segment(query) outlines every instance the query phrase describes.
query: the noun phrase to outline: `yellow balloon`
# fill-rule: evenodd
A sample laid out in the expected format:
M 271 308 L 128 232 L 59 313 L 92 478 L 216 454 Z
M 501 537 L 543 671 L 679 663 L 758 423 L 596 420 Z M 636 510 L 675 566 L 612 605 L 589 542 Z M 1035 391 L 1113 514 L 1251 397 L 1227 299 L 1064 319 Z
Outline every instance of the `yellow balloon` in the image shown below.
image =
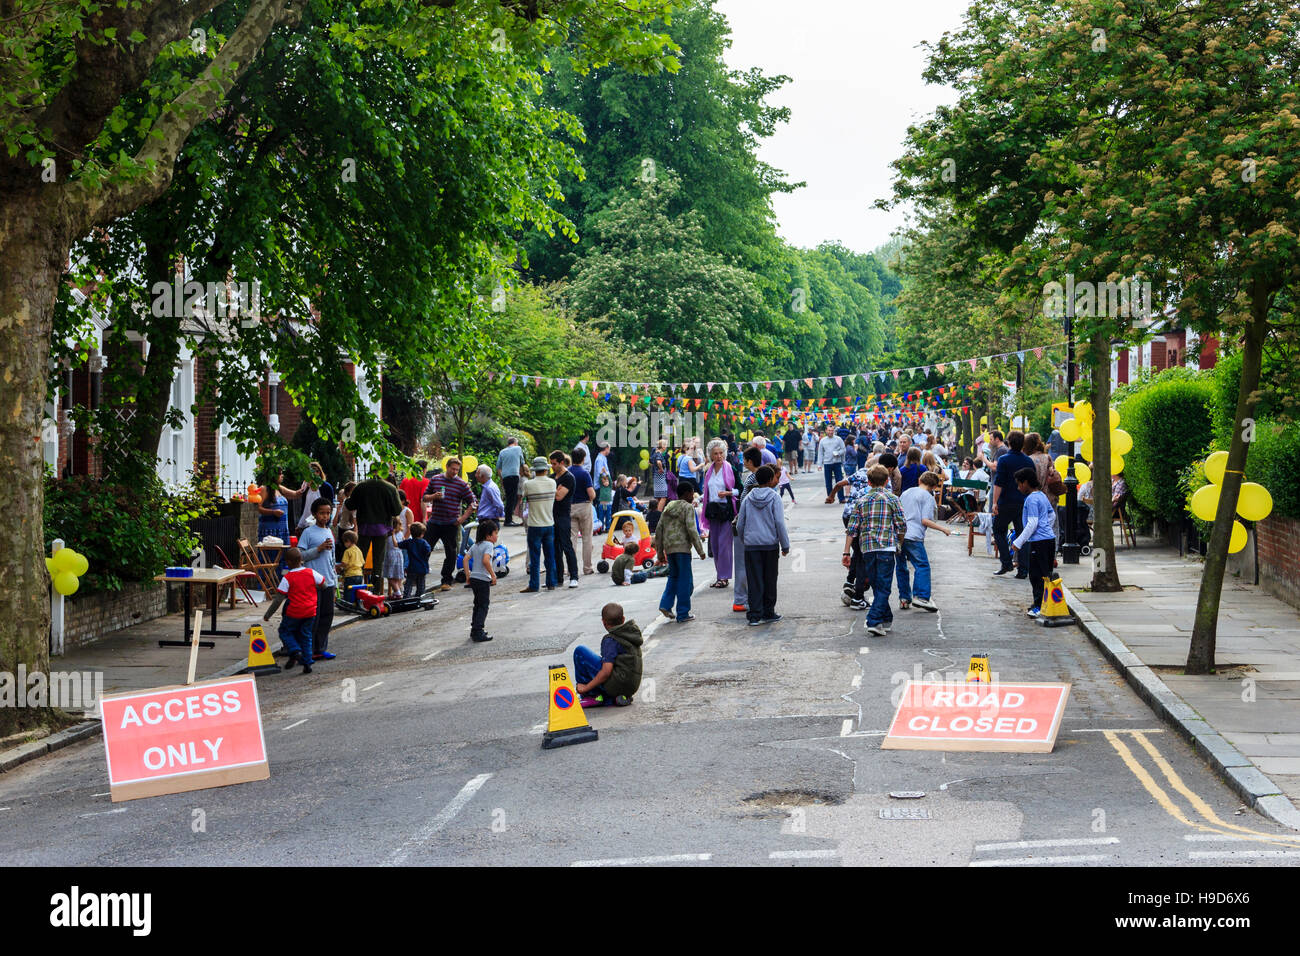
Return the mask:
M 1111 442 L 1112 452 L 1121 455 L 1126 455 L 1133 449 L 1133 441 L 1131 435 L 1127 432 L 1121 429 L 1115 428 L 1111 434 Z
M 68 596 L 76 592 L 79 587 L 79 580 L 77 576 L 70 571 L 62 571 L 55 576 L 53 581 L 55 589 L 61 595 Z
M 1113 431 L 1118 428 L 1120 421 L 1120 416 L 1118 411 L 1113 407 L 1109 407 L 1109 429 Z
M 452 456 L 447 454 L 439 463 L 440 471 L 446 472 L 447 464 Z
M 1092 407 L 1087 400 L 1079 400 L 1073 407 L 1073 411 L 1076 418 L 1086 422 L 1090 423 L 1094 415 Z
M 1234 519 L 1228 550 L 1229 553 L 1236 553 L 1241 551 L 1245 547 L 1248 537 L 1245 527 L 1239 522 Z
M 1093 443 L 1091 437 L 1085 437 L 1081 443 L 1080 452 L 1084 459 L 1088 461 L 1093 461 Z
M 52 561 L 52 566 L 55 574 L 66 572 L 73 572 L 76 565 L 76 552 L 69 548 L 65 547 L 54 554 Z
M 1237 514 L 1244 519 L 1251 521 L 1263 520 L 1272 511 L 1273 503 L 1270 492 L 1262 485 L 1252 482 L 1246 482 L 1241 487 L 1237 507 Z
M 1193 514 L 1203 521 L 1214 521 L 1217 512 L 1221 488 L 1217 485 L 1211 484 L 1200 487 L 1192 496 L 1190 504 Z
M 740 437 L 744 440 L 748 441 L 748 440 L 752 439 L 753 435 L 751 431 L 747 431 L 742 433 Z
M 46 557 L 45 561 L 49 573 L 52 579 L 58 572 L 51 557 Z
M 79 577 L 85 574 L 89 568 L 88 560 L 85 556 L 78 552 L 73 552 L 74 565 L 71 569 L 73 574 Z
M 1065 476 L 1067 472 L 1069 459 L 1066 455 L 1060 455 L 1053 462 L 1054 467 L 1060 475 Z
M 1204 467 L 1206 478 L 1213 484 L 1217 486 L 1222 484 L 1228 458 L 1227 451 L 1217 451 L 1207 458 Z
M 471 455 L 462 459 L 462 473 L 465 475 L 471 475 L 479 468 L 479 463 L 477 457 Z
M 1122 455 L 1112 452 L 1111 457 L 1111 475 L 1121 474 L 1124 467 L 1124 459 Z
M 1077 480 L 1080 485 L 1085 484 L 1092 479 L 1091 469 L 1087 465 L 1080 463 L 1076 463 L 1075 468 L 1075 475 Z
M 1081 431 L 1078 419 L 1073 418 L 1062 421 L 1059 431 L 1062 439 L 1068 442 L 1073 442 L 1078 441 L 1081 437 Z

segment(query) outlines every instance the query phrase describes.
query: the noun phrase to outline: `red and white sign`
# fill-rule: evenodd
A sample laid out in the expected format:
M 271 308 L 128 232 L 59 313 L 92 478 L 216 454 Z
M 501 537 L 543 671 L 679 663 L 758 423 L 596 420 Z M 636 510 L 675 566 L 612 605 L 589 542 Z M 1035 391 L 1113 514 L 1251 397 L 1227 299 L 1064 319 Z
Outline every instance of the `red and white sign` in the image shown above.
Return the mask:
M 1053 748 L 1070 690 L 1070 684 L 1044 683 L 993 684 L 909 681 L 881 749 L 905 749 L 1027 752 L 1050 752 Z
M 251 675 L 146 691 L 109 695 L 102 698 L 102 720 L 112 801 L 193 790 L 269 778 L 269 773 L 255 680 Z

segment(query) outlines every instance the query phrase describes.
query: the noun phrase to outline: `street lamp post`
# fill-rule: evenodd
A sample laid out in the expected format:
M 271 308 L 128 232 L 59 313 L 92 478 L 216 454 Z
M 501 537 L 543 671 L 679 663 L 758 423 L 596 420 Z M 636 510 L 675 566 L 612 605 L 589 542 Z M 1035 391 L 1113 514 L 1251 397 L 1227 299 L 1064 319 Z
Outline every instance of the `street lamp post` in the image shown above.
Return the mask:
M 1065 525 L 1061 549 L 1062 563 L 1078 565 L 1080 556 L 1080 546 L 1076 539 L 1077 515 L 1077 496 L 1078 482 L 1075 472 L 1074 447 L 1071 441 L 1065 480 L 1066 493 L 1065 516 Z M 1072 319 L 1072 303 L 1067 303 L 1065 322 L 1067 342 L 1066 394 L 1068 403 L 1073 401 L 1074 373 L 1073 353 L 1074 349 L 1074 339 Z

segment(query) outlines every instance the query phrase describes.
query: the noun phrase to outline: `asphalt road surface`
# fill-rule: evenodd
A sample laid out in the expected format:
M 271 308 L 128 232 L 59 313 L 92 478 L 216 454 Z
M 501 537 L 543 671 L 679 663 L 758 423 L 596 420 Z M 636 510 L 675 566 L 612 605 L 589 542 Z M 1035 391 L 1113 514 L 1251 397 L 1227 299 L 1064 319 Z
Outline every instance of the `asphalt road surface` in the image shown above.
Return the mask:
M 994 577 L 981 540 L 968 558 L 965 532 L 927 535 L 940 613 L 899 610 L 888 638 L 866 636 L 862 615 L 840 605 L 841 507 L 824 505 L 820 474 L 796 479 L 797 505 L 786 507 L 794 551 L 781 564 L 777 623 L 751 629 L 731 607 L 730 592 L 711 589 L 712 561 L 694 561 L 696 622 L 669 622 L 656 613 L 661 584 L 615 589 L 604 575 L 587 576 L 579 588 L 525 596 L 521 561 L 493 592 L 489 645 L 468 642 L 470 591 L 456 587 L 435 610 L 351 625 L 330 642 L 339 659 L 301 673 L 258 678 L 271 771 L 269 781 L 111 804 L 101 739 L 80 743 L 0 776 L 0 863 L 7 865 L 426 865 L 430 864 L 663 865 L 1227 866 L 1295 863 L 1300 838 L 1247 809 L 1137 697 L 1076 628 L 1043 630 L 1025 617 L 1028 583 Z M 881 750 L 897 692 L 907 678 L 964 677 L 968 658 L 984 650 L 1002 681 L 1069 681 L 1072 691 L 1054 753 L 1028 754 Z M 599 608 L 616 599 L 647 633 L 645 681 L 633 707 L 587 710 L 599 741 L 543 752 L 548 663 L 569 662 L 574 643 L 600 646 Z

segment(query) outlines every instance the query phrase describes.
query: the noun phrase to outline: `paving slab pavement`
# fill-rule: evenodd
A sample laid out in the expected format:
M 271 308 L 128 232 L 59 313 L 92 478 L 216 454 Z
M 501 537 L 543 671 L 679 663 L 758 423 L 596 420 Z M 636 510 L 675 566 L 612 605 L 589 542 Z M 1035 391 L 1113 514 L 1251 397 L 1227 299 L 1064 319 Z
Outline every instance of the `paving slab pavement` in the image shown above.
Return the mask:
M 1197 750 L 1250 804 L 1283 824 L 1300 830 L 1300 814 L 1294 803 L 1300 796 L 1300 612 L 1260 588 L 1230 577 L 1224 584 L 1216 649 L 1217 675 L 1193 676 L 1183 674 L 1200 584 L 1201 561 L 1178 556 L 1176 550 L 1139 537 L 1139 547 L 1118 549 L 1115 558 L 1124 592 L 1090 593 L 1091 564 L 1058 566 L 1069 593 L 1068 602 L 1085 630 L 1155 710 L 1181 730 Z

